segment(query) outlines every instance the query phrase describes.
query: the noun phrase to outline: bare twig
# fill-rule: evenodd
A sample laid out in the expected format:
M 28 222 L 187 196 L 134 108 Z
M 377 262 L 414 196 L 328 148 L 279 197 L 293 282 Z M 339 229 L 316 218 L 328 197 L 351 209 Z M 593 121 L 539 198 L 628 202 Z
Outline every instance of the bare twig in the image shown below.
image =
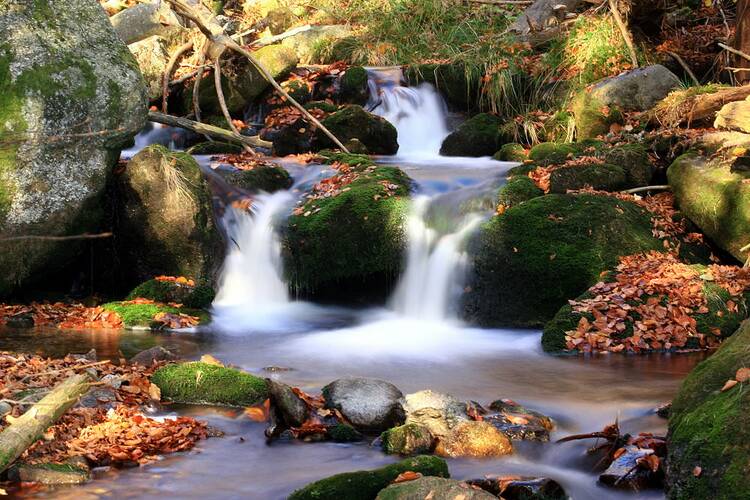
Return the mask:
M 191 41 L 180 46 L 170 59 L 165 69 L 162 81 L 162 112 L 167 114 L 167 101 L 169 94 L 169 85 L 172 72 L 179 59 L 187 52 L 193 48 L 194 43 Z
M 113 236 L 113 233 L 109 232 L 94 234 L 87 233 L 78 235 L 62 236 L 28 235 L 26 235 L 7 237 L 0 238 L 0 242 L 12 241 L 29 240 L 60 241 L 77 240 L 100 239 L 109 238 Z
M 667 185 L 652 185 L 650 186 L 646 186 L 634 188 L 622 191 L 623 193 L 632 194 L 648 191 L 663 190 L 671 190 L 671 186 Z
M 673 57 L 683 68 L 687 73 L 695 84 L 699 87 L 700 83 L 696 76 L 684 60 L 677 53 L 670 51 L 666 51 L 666 53 Z
M 256 147 L 261 147 L 269 149 L 272 147 L 272 143 L 261 139 L 256 136 L 245 136 L 222 128 L 180 117 L 177 117 L 153 111 L 150 111 L 148 117 L 149 121 L 155 122 L 192 131 L 202 135 L 235 143 L 245 146 Z
M 638 68 L 639 66 L 636 53 L 631 36 L 620 14 L 616 0 L 609 0 L 610 10 L 617 25 L 628 48 L 632 64 L 634 68 Z
M 229 127 L 234 133 L 239 134 L 239 130 L 234 125 L 225 100 L 221 79 L 221 74 L 222 72 L 220 62 L 220 56 L 217 56 L 214 62 L 214 79 L 218 101 L 223 114 Z
M 723 43 L 719 42 L 718 45 L 722 48 L 749 61 L 750 61 L 750 55 L 747 54 L 741 51 L 731 47 Z
M 257 40 L 251 43 L 250 46 L 254 48 L 262 47 L 268 45 L 273 44 L 280 41 L 285 39 L 296 35 L 300 33 L 308 31 L 312 29 L 312 25 L 306 25 L 298 27 L 286 31 L 283 33 L 269 37 L 265 37 Z M 236 37 L 231 37 L 234 39 Z

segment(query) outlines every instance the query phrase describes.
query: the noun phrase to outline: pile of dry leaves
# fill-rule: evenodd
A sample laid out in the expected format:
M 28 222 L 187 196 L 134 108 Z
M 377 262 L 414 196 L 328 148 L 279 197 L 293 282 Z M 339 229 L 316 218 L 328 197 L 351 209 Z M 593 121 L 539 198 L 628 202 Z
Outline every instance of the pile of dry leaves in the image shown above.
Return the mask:
M 728 266 L 711 265 L 703 274 L 694 267 L 679 261 L 675 254 L 653 252 L 623 257 L 615 272 L 614 281 L 600 282 L 589 289 L 590 298 L 570 302 L 574 312 L 581 315 L 576 329 L 566 332 L 566 349 L 585 352 L 598 351 L 618 352 L 622 351 L 635 352 L 684 347 L 689 339 L 696 339 L 702 348 L 718 345 L 720 332 L 717 328 L 708 335 L 698 332 L 694 315 L 709 314 L 709 309 L 704 287 L 707 281 L 724 289 L 734 298 L 726 301 L 727 312 L 736 312 L 743 293 L 750 288 L 750 269 Z
M 102 328 L 122 328 L 122 321 L 119 315 L 113 312 L 105 310 L 101 307 L 87 307 L 81 304 L 70 304 L 61 302 L 49 303 L 40 303 L 34 302 L 28 305 L 20 305 L 0 304 L 0 325 L 4 325 L 10 321 L 24 317 L 32 317 L 35 326 L 54 326 L 67 329 Z

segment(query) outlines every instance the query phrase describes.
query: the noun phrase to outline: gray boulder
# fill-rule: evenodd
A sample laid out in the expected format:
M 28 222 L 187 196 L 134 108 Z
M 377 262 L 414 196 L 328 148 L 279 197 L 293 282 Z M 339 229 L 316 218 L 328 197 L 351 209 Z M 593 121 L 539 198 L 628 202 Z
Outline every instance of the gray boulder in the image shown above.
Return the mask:
M 149 99 L 156 99 L 161 97 L 162 93 L 162 79 L 169 59 L 168 44 L 166 39 L 160 36 L 153 36 L 127 46 L 137 61 L 147 87 Z
M 436 477 L 421 477 L 414 480 L 392 484 L 378 493 L 376 500 L 422 500 L 426 499 L 437 500 L 469 500 L 498 499 L 495 496 L 479 488 L 473 487 L 464 482 Z
M 750 96 L 742 101 L 737 101 L 728 103 L 722 107 L 720 111 L 716 114 L 716 118 L 714 122 L 714 127 L 718 129 L 727 129 L 746 133 L 750 133 Z
M 428 390 L 424 390 L 405 396 L 403 405 L 406 412 L 406 424 L 415 424 L 426 427 L 434 437 L 446 438 L 454 426 L 461 422 L 469 420 L 466 408 L 466 404 L 447 394 L 439 393 Z
M 120 150 L 146 124 L 147 104 L 146 90 L 135 60 L 113 29 L 103 9 L 93 0 L 41 0 L 33 2 L 11 0 L 0 3 L 0 105 L 0 214 L 0 235 L 7 237 L 18 235 L 68 235 L 97 230 L 103 214 L 102 194 L 109 172 L 118 159 Z M 32 285 L 33 281 L 65 267 L 81 250 L 83 243 L 22 240 L 0 244 L 0 295 L 9 294 L 13 289 Z
M 664 66 L 660 65 L 654 65 L 632 70 L 619 75 L 602 80 L 593 85 L 589 93 L 592 98 L 597 100 L 606 106 L 616 106 L 623 110 L 632 111 L 644 111 L 650 109 L 669 94 L 673 90 L 679 87 L 681 83 L 678 77 Z
M 399 389 L 392 384 L 382 380 L 366 378 L 341 378 L 324 387 L 322 391 L 327 407 L 339 410 L 344 417 L 348 419 L 355 428 L 364 431 L 379 432 L 403 423 L 405 418 L 404 411 L 400 401 L 403 395 Z
M 292 36 L 285 38 L 280 45 L 294 50 L 302 64 L 306 64 L 323 62 L 320 58 L 320 48 L 326 44 L 332 45 L 336 41 L 348 37 L 352 35 L 352 30 L 348 26 L 340 25 L 323 25 L 319 26 L 312 26 L 309 30 L 303 31 Z

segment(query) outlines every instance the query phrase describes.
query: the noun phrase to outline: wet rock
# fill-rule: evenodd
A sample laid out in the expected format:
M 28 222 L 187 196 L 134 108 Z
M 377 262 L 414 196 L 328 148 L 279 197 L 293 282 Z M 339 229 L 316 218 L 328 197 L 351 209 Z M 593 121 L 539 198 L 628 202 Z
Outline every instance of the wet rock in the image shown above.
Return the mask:
M 750 133 L 750 97 L 743 101 L 737 101 L 725 104 L 717 114 L 714 123 L 714 127 L 718 129 L 727 129 L 746 133 Z
M 116 183 L 119 199 L 117 232 L 127 234 L 128 238 L 118 238 L 120 257 L 123 261 L 123 268 L 128 270 L 128 276 L 145 280 L 161 275 L 191 277 L 196 283 L 209 282 L 220 265 L 220 257 L 223 253 L 223 243 L 214 222 L 209 190 L 198 163 L 188 154 L 170 151 L 162 146 L 152 145 L 141 151 L 129 161 L 124 171 L 117 176 Z
M 431 500 L 454 500 L 458 499 L 469 500 L 495 499 L 498 498 L 481 489 L 473 487 L 464 482 L 436 477 L 421 477 L 417 479 L 393 484 L 378 493 L 377 500 L 423 500 L 427 498 Z
M 315 131 L 309 126 L 304 118 L 300 116 L 296 120 L 291 123 L 286 123 L 276 126 L 263 128 L 260 132 L 260 138 L 273 143 L 273 154 L 276 156 L 284 156 L 292 154 L 300 154 L 318 149 Z
M 451 430 L 449 435 L 439 440 L 435 449 L 435 453 L 441 456 L 452 457 L 491 457 L 500 456 L 512 453 L 513 449 L 510 440 L 502 433 L 489 423 L 484 421 L 468 421 L 457 424 Z
M 469 420 L 466 408 L 466 404 L 449 395 L 428 390 L 424 390 L 405 396 L 403 405 L 406 413 L 406 423 L 419 425 L 428 429 L 433 437 L 444 438 L 450 434 L 450 430 L 459 423 Z
M 338 102 L 363 105 L 367 103 L 369 97 L 368 76 L 366 69 L 361 66 L 351 66 L 339 77 L 337 83 L 338 87 L 336 95 Z
M 116 394 L 117 396 L 117 392 L 112 386 L 103 386 L 99 387 L 94 387 L 81 397 L 78 404 L 79 407 L 88 408 L 98 408 L 109 409 L 113 408 L 118 404 Z
M 659 471 L 655 472 L 648 468 L 637 465 L 638 460 L 653 454 L 653 450 L 647 449 L 643 449 L 630 445 L 625 447 L 626 451 L 614 460 L 608 468 L 599 477 L 599 481 L 608 486 L 621 489 L 626 489 L 638 491 L 648 488 L 662 487 L 663 474 Z
M 104 217 L 104 191 L 107 177 L 117 161 L 120 150 L 146 125 L 147 97 L 142 78 L 133 57 L 116 33 L 100 5 L 89 0 L 41 0 L 31 3 L 3 2 L 0 17 L 0 33 L 4 34 L 0 52 L 0 137 L 15 137 L 19 140 L 3 140 L 0 149 L 0 233 L 3 238 L 19 235 L 59 236 L 99 231 Z M 0 244 L 0 296 L 45 282 L 55 272 L 66 270 L 72 261 L 82 255 L 88 244 L 80 241 L 19 240 Z M 26 137 L 25 131 L 35 131 Z
M 227 182 L 233 185 L 252 193 L 262 191 L 268 193 L 272 193 L 290 188 L 293 184 L 293 180 L 289 174 L 284 168 L 276 166 L 257 166 L 250 170 L 242 170 L 235 172 L 228 173 L 224 177 Z
M 672 404 L 671 402 L 667 402 L 658 406 L 654 409 L 654 413 L 658 416 L 662 418 L 669 418 L 670 412 L 671 414 L 671 408 Z
M 471 157 L 490 156 L 497 152 L 502 144 L 502 135 L 500 129 L 503 123 L 499 117 L 485 113 L 480 113 L 461 124 L 458 128 L 444 139 L 440 149 L 440 154 L 446 156 L 467 156 Z
M 364 436 L 350 425 L 344 424 L 339 424 L 328 429 L 328 435 L 333 441 L 343 443 L 352 442 L 356 442 L 364 440 Z
M 346 419 L 358 430 L 374 432 L 379 432 L 403 423 L 405 418 L 404 411 L 400 401 L 403 395 L 397 387 L 385 381 L 376 379 L 351 377 L 339 379 L 329 384 L 322 389 L 322 393 L 325 399 L 326 407 L 339 410 Z
M 5 324 L 7 327 L 19 329 L 27 329 L 35 327 L 35 322 L 32 314 L 28 313 L 29 314 L 20 314 L 13 316 L 9 317 L 5 320 Z
M 549 432 L 554 429 L 554 424 L 550 417 L 524 407 L 508 399 L 503 399 L 492 402 L 489 408 L 497 413 L 484 416 L 484 420 L 489 422 L 513 440 L 549 441 Z
M 371 154 L 388 155 L 394 155 L 398 150 L 397 131 L 395 127 L 384 118 L 367 112 L 359 105 L 350 105 L 342 108 L 323 119 L 322 124 L 326 127 L 342 142 L 346 142 L 356 137 L 367 149 Z M 333 143 L 319 130 L 316 135 L 322 147 L 329 147 Z
M 390 429 L 381 434 L 381 443 L 384 451 L 389 454 L 410 455 L 415 455 L 429 453 L 433 450 L 436 440 L 427 426 L 414 423 L 407 423 Z
M 164 361 L 173 361 L 178 359 L 178 356 L 162 346 L 155 346 L 153 347 L 138 353 L 130 359 L 130 364 L 139 364 L 145 366 L 150 366 L 157 362 Z
M 373 470 L 342 473 L 312 483 L 295 491 L 289 496 L 289 500 L 358 499 L 375 499 L 379 492 L 385 488 L 403 472 L 413 472 L 428 476 L 447 478 L 449 477 L 448 467 L 445 461 L 439 458 L 430 456 L 420 456 L 411 458 Z
M 81 484 L 90 480 L 90 473 L 88 469 L 70 464 L 42 463 L 38 464 L 29 464 L 21 463 L 11 468 L 8 472 L 8 477 L 10 481 L 17 482 L 31 482 L 46 485 L 60 485 Z
M 307 420 L 308 410 L 306 403 L 296 395 L 290 386 L 274 381 L 270 379 L 266 379 L 268 386 L 270 398 L 277 412 L 277 416 L 289 427 L 299 427 Z
M 542 478 L 509 476 L 503 477 L 476 479 L 467 481 L 467 483 L 481 488 L 497 497 L 507 500 L 567 500 L 568 497 L 563 487 L 557 482 L 552 479 L 543 477 Z

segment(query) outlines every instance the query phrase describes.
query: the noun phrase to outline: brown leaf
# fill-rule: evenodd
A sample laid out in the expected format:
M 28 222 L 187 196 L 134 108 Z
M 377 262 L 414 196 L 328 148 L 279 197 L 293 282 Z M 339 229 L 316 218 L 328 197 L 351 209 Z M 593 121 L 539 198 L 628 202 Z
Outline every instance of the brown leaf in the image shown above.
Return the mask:
M 393 485 L 394 484 L 411 481 L 421 478 L 422 474 L 418 472 L 410 471 L 405 471 L 397 476 L 393 481 Z
M 721 392 L 724 392 L 730 389 L 739 383 L 735 380 L 731 379 L 727 380 L 723 387 L 721 388 Z
M 744 367 L 737 370 L 735 377 L 736 380 L 741 383 L 747 382 L 750 378 L 750 368 Z

